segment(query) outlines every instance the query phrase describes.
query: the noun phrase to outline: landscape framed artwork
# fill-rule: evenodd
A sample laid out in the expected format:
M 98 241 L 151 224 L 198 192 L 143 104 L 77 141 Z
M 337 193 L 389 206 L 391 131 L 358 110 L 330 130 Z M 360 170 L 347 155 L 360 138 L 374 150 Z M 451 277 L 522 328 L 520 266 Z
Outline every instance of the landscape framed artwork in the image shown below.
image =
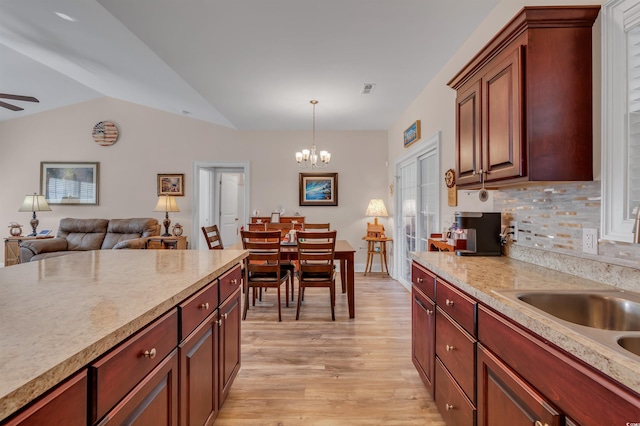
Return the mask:
M 299 206 L 338 206 L 338 173 L 299 173 Z
M 404 146 L 405 148 L 409 146 L 420 139 L 421 135 L 420 124 L 420 120 L 416 120 L 415 122 L 404 131 Z
M 44 195 L 48 204 L 59 205 L 59 204 L 70 205 L 98 205 L 99 187 L 99 162 L 41 162 L 40 185 L 40 194 Z
M 184 174 L 158 174 L 157 189 L 158 187 L 158 196 L 164 195 L 179 196 L 184 196 Z

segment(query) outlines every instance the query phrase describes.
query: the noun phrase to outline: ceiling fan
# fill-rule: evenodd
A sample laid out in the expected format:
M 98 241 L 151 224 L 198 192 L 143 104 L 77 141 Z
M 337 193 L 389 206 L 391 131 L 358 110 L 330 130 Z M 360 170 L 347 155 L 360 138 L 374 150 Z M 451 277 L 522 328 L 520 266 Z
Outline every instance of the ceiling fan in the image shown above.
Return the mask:
M 25 96 L 8 94 L 4 94 L 0 93 L 0 98 L 30 102 L 34 102 L 39 103 L 39 100 L 37 98 L 29 96 Z M 20 111 L 24 110 L 24 108 L 1 101 L 0 102 L 0 106 L 14 111 Z

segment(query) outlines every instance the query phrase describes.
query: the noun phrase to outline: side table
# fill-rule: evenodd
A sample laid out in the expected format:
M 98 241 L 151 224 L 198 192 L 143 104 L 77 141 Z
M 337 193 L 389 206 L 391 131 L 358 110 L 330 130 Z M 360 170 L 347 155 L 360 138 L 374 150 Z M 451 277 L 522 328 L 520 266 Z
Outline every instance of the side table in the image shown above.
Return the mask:
M 8 237 L 5 237 L 5 254 L 4 265 L 5 267 L 15 265 L 21 263 L 20 258 L 20 245 L 22 241 L 36 239 L 40 239 L 53 238 L 53 236 L 40 237 L 34 236 L 12 236 Z
M 159 236 L 155 237 L 150 237 L 147 241 L 145 249 L 178 249 L 183 250 L 188 248 L 187 236 L 170 236 L 166 237 Z
M 382 275 L 387 274 L 385 275 L 389 276 L 387 261 L 387 256 L 386 243 L 393 240 L 391 238 L 371 237 L 363 237 L 363 239 L 367 241 L 367 261 L 364 274 L 366 276 L 368 272 L 371 272 L 372 267 L 375 254 L 380 256 L 381 270 Z

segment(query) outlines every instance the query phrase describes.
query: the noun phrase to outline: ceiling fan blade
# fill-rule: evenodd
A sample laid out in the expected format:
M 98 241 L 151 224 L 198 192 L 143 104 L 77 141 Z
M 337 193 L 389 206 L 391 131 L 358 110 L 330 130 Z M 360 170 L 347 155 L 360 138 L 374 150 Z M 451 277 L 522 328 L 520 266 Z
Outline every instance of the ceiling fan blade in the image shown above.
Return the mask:
M 0 98 L 16 100 L 22 101 L 33 102 L 39 103 L 39 100 L 37 98 L 29 96 L 25 96 L 9 94 L 4 94 L 0 93 Z
M 23 109 L 23 108 L 13 105 L 0 101 L 0 106 L 14 111 L 22 111 Z

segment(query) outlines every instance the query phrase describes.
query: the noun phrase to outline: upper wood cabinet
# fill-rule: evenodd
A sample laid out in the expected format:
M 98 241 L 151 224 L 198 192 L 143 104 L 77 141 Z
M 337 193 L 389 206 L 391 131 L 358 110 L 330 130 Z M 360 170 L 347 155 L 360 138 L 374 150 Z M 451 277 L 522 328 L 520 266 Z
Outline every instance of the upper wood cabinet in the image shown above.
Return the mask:
M 593 180 L 592 81 L 592 26 L 601 7 L 597 6 L 526 7 L 497 34 L 448 84 L 457 91 L 456 104 L 456 181 L 459 186 L 478 186 L 483 179 L 493 187 L 503 184 L 528 181 L 576 181 Z

